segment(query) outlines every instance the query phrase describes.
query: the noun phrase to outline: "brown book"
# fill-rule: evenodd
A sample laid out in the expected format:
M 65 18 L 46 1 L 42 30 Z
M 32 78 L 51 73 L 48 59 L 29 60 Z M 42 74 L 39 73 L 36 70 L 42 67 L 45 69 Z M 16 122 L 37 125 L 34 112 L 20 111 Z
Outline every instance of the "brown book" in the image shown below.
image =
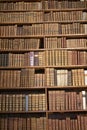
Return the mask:
M 65 96 L 65 91 L 60 91 L 60 98 L 61 110 L 65 110 L 64 100 Z
M 66 129 L 70 130 L 70 123 L 71 125 L 70 121 L 70 117 L 66 117 Z M 67 124 L 68 124 L 68 125 L 67 126 Z
M 30 52 L 30 56 L 29 54 L 30 58 L 30 66 L 34 66 L 34 52 Z
M 38 62 L 40 62 L 39 59 L 40 61 L 39 52 L 34 52 L 34 64 L 35 66 L 39 66 L 40 63 Z M 41 58 L 42 60 L 42 57 Z
M 2 118 L 0 118 L 1 127 L 0 125 L 1 129 L 3 129 L 5 128 L 5 125 L 4 120 L 5 120 L 3 116 Z
M 69 110 L 69 96 L 67 90 L 65 93 L 65 105 L 64 103 L 65 107 L 65 110 Z
M 8 118 L 6 117 L 4 117 L 4 130 L 7 130 L 8 122 Z
M 54 130 L 52 129 L 53 125 L 52 117 L 49 117 L 48 122 L 48 130 Z
M 14 122 L 13 117 L 9 117 L 11 118 L 8 118 L 8 123 L 9 129 L 14 129 Z
M 55 101 L 56 103 L 55 98 L 55 91 L 51 91 L 52 93 L 52 102 L 51 100 L 52 104 L 52 108 L 53 106 L 52 110 L 55 111 L 56 107 Z
M 22 120 L 22 129 L 25 130 L 26 130 L 27 127 L 26 122 L 26 117 L 23 117 Z
M 49 110 L 53 110 L 53 95 L 52 91 L 49 91 Z

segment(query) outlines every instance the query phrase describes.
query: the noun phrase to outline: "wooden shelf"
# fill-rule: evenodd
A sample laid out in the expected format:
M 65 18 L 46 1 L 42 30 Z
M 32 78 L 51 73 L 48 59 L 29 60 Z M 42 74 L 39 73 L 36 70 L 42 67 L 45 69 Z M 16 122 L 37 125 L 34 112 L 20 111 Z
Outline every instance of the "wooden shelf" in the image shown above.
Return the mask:
M 56 90 L 54 89 L 58 90 L 56 89 L 61 90 L 84 90 L 82 89 L 86 90 L 87 88 L 87 86 L 52 86 L 54 87 L 47 86 L 47 90 Z
M 87 20 L 67 20 L 63 21 L 44 21 L 44 23 L 58 23 L 62 24 L 73 23 L 87 23 Z
M 0 0 L 0 3 L 5 2 L 21 2 L 23 1 L 17 0 Z M 38 2 L 42 0 L 40 0 L 32 0 L 32 2 Z M 25 2 L 31 2 L 31 0 L 22 0 Z
M 60 37 L 73 38 L 80 38 L 78 37 L 83 38 L 87 38 L 87 34 L 64 34 L 52 35 L 48 35 L 42 34 L 44 35 L 29 35 L 25 36 L 27 35 L 23 36 L 25 35 L 19 36 L 0 36 L 1 39 L 10 39 L 14 38 L 12 39 L 19 38 L 19 39 L 22 38 L 23 40 L 23 38 L 27 39 L 28 38 L 38 38 L 51 37 Z
M 61 8 L 59 9 L 44 9 L 44 12 L 55 11 L 62 12 L 64 12 L 69 11 L 67 12 L 72 11 L 87 11 L 87 8 Z
M 29 91 L 33 90 L 31 91 L 38 90 L 45 90 L 47 88 L 45 87 L 26 87 L 28 88 L 24 87 L 16 88 L 17 87 L 13 88 L 9 87 L 8 89 L 8 87 L 4 88 L 5 87 L 0 87 L 0 91 L 16 91 L 20 93 L 20 89 L 22 91 Z
M 22 35 L 23 36 L 0 36 L 0 38 L 4 39 L 8 39 L 6 38 L 10 39 L 14 38 L 12 39 L 19 38 L 20 40 L 20 38 L 24 39 L 22 38 L 27 38 L 25 39 L 30 38 L 43 38 L 45 36 L 41 35 L 30 35 L 26 36 Z
M 5 13 L 10 12 L 43 12 L 45 10 L 43 9 L 31 9 L 33 10 L 27 9 L 29 10 L 0 10 L 0 13 L 7 12 Z
M 23 25 L 36 24 L 43 24 L 45 22 L 41 21 L 42 22 L 39 21 L 37 22 L 0 22 L 0 25 L 16 25 L 14 24 L 19 25 Z
M 29 10 L 31 9 L 25 10 L 0 10 L 0 12 L 33 12 L 31 11 L 39 12 L 43 12 L 41 11 L 46 12 L 50 12 L 51 11 L 58 12 L 62 11 L 60 12 L 64 12 L 68 11 L 66 12 L 73 11 L 87 11 L 87 8 L 67 8 L 63 9 L 35 9 Z M 0 0 L 0 2 L 1 2 L 1 1 Z
M 46 111 L 0 111 L 0 114 L 30 114 L 33 113 L 31 114 L 36 113 L 46 113 Z
M 50 90 L 78 90 L 76 89 L 80 90 L 84 90 L 82 89 L 87 90 L 87 86 L 86 85 L 84 86 L 46 86 L 46 85 L 42 87 L 26 87 L 28 88 L 24 87 L 22 87 L 16 88 L 18 87 L 13 88 L 9 87 L 8 89 L 8 87 L 4 88 L 5 87 L 0 87 L 0 91 L 6 91 L 6 92 L 10 91 L 14 91 L 15 93 L 15 91 L 19 92 L 19 93 L 24 91 L 24 92 L 28 91 L 32 91 L 36 90 L 34 91 L 41 90 L 41 91 L 45 90 L 49 91 Z M 21 90 L 21 91 L 20 92 L 20 90 Z
M 83 23 L 83 24 L 87 23 L 87 20 L 66 20 L 64 21 L 40 21 L 36 22 L 38 21 L 34 22 L 0 22 L 0 25 L 16 25 L 14 24 L 19 25 L 24 25 L 35 24 L 39 24 L 52 23 L 58 23 L 62 24 L 73 23 Z
M 48 114 L 57 113 L 87 113 L 87 110 L 63 110 L 57 111 L 58 110 L 54 111 L 47 111 Z
M 81 37 L 79 38 L 87 37 L 87 34 L 61 34 L 57 35 L 43 35 L 46 37 L 60 37 L 73 38 L 77 38 Z
M 79 50 L 83 51 L 87 51 L 87 47 L 79 47 L 75 48 L 51 48 L 37 49 L 17 49 L 19 50 L 15 49 L 0 49 L 0 52 L 4 53 L 9 52 L 13 52 L 11 53 L 15 52 L 18 53 L 22 53 L 34 51 L 34 52 L 39 51 L 40 52 L 41 51 L 45 51 L 58 50 L 70 50 L 74 51 L 72 50 L 81 51 Z
M 0 71 L 2 68 L 2 70 L 7 69 L 5 70 L 9 69 L 16 70 L 22 69 L 26 69 L 30 68 L 33 69 L 31 68 L 39 69 L 52 68 L 65 69 L 70 69 L 74 68 L 72 69 L 77 68 L 84 68 L 85 69 L 86 68 L 87 70 L 87 65 L 66 65 L 60 66 L 56 66 L 52 65 L 54 66 L 26 66 L 18 67 L 14 67 L 8 66 L 0 67 Z
M 87 113 L 87 110 L 62 110 L 58 111 L 60 110 L 53 111 L 55 110 L 49 111 L 45 110 L 47 111 L 1 111 L 0 114 L 28 114 L 39 113 L 37 114 L 42 113 L 46 113 L 50 114 L 57 113 L 62 113 L 60 114 L 65 113 Z

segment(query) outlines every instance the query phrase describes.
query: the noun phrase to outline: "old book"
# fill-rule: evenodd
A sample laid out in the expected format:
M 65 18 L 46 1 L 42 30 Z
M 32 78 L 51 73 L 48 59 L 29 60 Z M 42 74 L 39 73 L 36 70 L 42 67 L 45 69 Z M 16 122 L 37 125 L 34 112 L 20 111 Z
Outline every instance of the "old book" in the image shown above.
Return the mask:
M 26 117 L 23 117 L 22 120 L 22 129 L 25 130 L 26 130 L 26 126 L 27 128 L 26 123 Z
M 65 105 L 64 110 L 69 110 L 69 104 L 68 97 L 69 99 L 68 92 L 66 90 L 65 94 L 65 98 L 64 103 L 65 101 L 64 105 L 64 107 Z
M 60 98 L 61 110 L 64 110 L 65 107 L 64 102 L 65 95 L 65 91 L 60 91 Z
M 1 102 L 2 107 L 2 111 L 5 111 L 6 109 L 6 95 L 4 93 L 2 96 L 2 104 Z
M 40 59 L 39 54 L 39 52 L 34 52 L 34 64 L 35 66 L 39 66 L 40 62 L 39 64 L 39 57 Z M 41 58 L 42 60 L 42 57 Z
M 39 94 L 38 107 L 40 111 L 43 110 L 43 95 L 41 94 Z
M 53 110 L 53 96 L 52 91 L 49 91 L 49 110 Z
M 29 94 L 28 97 L 28 110 L 31 111 L 32 109 L 32 94 Z
M 26 123 L 27 121 L 27 127 L 25 128 L 30 129 L 30 124 L 31 122 L 29 117 L 28 116 Z
M 82 91 L 82 95 L 83 105 L 82 109 L 85 110 L 87 108 L 86 99 L 86 91 Z
M 87 70 L 84 70 L 84 78 L 85 82 L 84 85 L 87 85 Z
M 30 52 L 30 66 L 34 66 L 34 52 Z

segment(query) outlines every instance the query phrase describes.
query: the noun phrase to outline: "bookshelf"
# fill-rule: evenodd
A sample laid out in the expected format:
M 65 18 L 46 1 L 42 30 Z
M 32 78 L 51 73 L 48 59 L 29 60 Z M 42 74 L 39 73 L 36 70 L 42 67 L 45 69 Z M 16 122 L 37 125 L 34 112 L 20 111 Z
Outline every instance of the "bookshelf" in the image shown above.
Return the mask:
M 66 0 L 37 0 L 39 1 L 33 0 L 34 1 L 28 0 L 21 1 L 19 0 L 0 0 L 0 130 L 20 130 L 66 130 L 86 130 L 87 126 L 87 0 L 74 0 L 70 1 Z

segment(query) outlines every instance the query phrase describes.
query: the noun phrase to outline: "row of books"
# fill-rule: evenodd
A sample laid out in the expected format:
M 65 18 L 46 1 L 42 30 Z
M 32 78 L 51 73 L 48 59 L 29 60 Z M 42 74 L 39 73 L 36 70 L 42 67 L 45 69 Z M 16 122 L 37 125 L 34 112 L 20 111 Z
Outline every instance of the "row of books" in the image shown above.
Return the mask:
M 28 35 L 43 35 L 43 24 L 31 24 L 29 25 L 18 25 L 20 26 L 14 25 L 4 26 L 0 26 L 0 36 L 12 36 L 25 35 L 25 36 Z
M 17 12 L 13 13 L 15 12 L 0 13 L 0 22 L 4 23 L 9 22 L 21 22 L 19 23 L 24 22 L 35 22 L 50 21 L 64 21 L 79 20 L 87 20 L 87 13 L 85 12 L 80 11 L 76 11 L 60 12 L 54 12 L 50 11 L 52 12 L 43 12 L 45 13 L 41 12 Z M 43 17 L 44 15 L 44 19 Z
M 1 53 L 0 56 L 0 66 L 12 66 L 16 67 L 29 66 L 35 66 L 33 65 L 38 66 L 44 66 L 45 64 L 45 52 L 43 51 L 41 52 L 31 52 L 22 54 L 18 53 Z
M 42 69 L 30 69 L 14 70 L 0 70 L 0 87 L 3 88 L 14 88 L 27 87 L 25 88 L 34 87 L 47 87 L 45 86 L 49 87 L 54 86 L 58 87 L 71 86 L 86 86 L 87 84 L 87 70 L 81 69 L 73 69 L 69 70 L 65 69 L 61 70 L 63 69 L 58 70 L 60 69 L 48 68 L 44 69 L 46 70 Z
M 65 66 L 74 65 L 87 65 L 87 51 L 83 51 L 83 50 L 81 51 L 77 50 L 79 51 L 75 50 L 74 51 L 72 50 L 51 50 L 47 51 L 41 51 L 37 52 L 39 51 L 32 52 L 34 51 L 23 53 L 0 53 L 0 66 L 4 66 L 5 68 L 5 66 L 14 67 L 32 66 L 62 66 L 67 65 Z
M 63 37 L 59 38 L 55 36 L 56 37 L 45 37 L 44 39 L 44 43 L 43 41 L 43 37 L 42 39 L 40 38 L 36 38 L 32 39 L 34 38 L 20 39 L 22 38 L 18 39 L 17 38 L 13 39 L 0 39 L 0 49 L 5 50 L 20 50 L 24 49 L 22 50 L 27 49 L 40 49 L 49 48 L 47 49 L 54 48 L 86 48 L 87 46 L 87 39 L 85 38 L 79 38 L 71 39 L 73 38 L 69 39 L 66 39 L 66 37 Z
M 87 2 L 81 1 L 82 0 L 78 1 L 70 1 L 66 0 L 62 1 L 52 0 L 51 1 L 47 0 L 45 1 L 44 2 L 44 8 L 47 9 L 59 9 L 72 8 L 86 8 L 87 6 Z
M 32 87 L 44 87 L 45 85 L 45 79 L 46 81 L 45 77 L 45 73 L 44 69 L 35 69 L 37 70 L 33 69 L 22 69 L 20 75 L 21 76 L 20 87 L 27 87 L 25 88 Z
M 45 62 L 46 60 L 45 64 L 46 63 L 47 66 L 57 66 L 72 65 L 86 65 L 87 64 L 86 61 L 86 53 L 87 55 L 86 51 L 78 51 L 74 50 L 76 51 L 72 50 L 50 50 L 45 52 L 46 58 Z
M 10 112 L 15 111 L 42 111 L 46 110 L 46 101 L 45 94 L 43 93 L 35 92 L 37 93 L 23 94 L 0 94 L 0 111 L 12 111 Z
M 53 114 L 49 115 L 48 124 L 48 130 L 67 130 L 65 129 L 70 130 L 75 130 L 73 129 L 78 130 L 78 129 L 81 130 L 85 130 L 87 127 L 87 115 L 85 114 L 80 115 L 82 114 L 75 115 L 77 114 L 73 113 L 73 115 L 58 114 L 56 113 L 57 114 Z
M 62 24 L 54 23 L 51 23 L 47 24 L 43 24 L 45 25 L 41 24 L 37 24 L 23 25 L 17 26 L 17 25 L 1 26 L 0 27 L 0 36 L 15 36 L 26 35 L 24 36 L 29 35 L 51 35 L 66 34 L 87 34 L 87 24 L 74 23 Z
M 85 91 L 65 91 L 61 90 L 63 91 L 55 90 L 57 91 L 53 90 L 52 91 L 48 91 L 49 99 L 49 110 L 54 110 L 52 111 L 59 110 L 86 110 L 87 108 L 87 102 L 86 104 L 87 100 L 87 92 Z
M 27 69 L 23 69 L 21 70 L 0 70 L 0 78 L 1 76 L 0 81 L 0 87 L 3 88 L 10 88 L 8 87 L 12 88 L 14 88 L 27 87 L 25 88 L 32 87 L 44 87 L 45 85 L 45 75 L 44 70 Z
M 23 94 L 0 94 L 0 111 L 26 111 L 25 102 L 26 104 L 25 99 L 25 95 Z
M 87 47 L 87 39 L 85 38 L 79 38 L 71 39 L 73 38 L 69 39 L 66 39 L 66 37 L 60 37 L 62 38 L 54 37 L 46 37 L 44 43 L 44 48 L 49 48 L 47 49 L 52 48 L 81 48 L 85 47 L 83 48 Z
M 38 38 L 33 38 L 35 39 L 31 38 L 23 39 L 19 38 L 21 39 L 14 38 L 16 39 L 12 38 L 14 39 L 0 39 L 0 49 L 5 49 L 3 50 L 8 49 L 15 50 L 28 49 L 39 49 L 40 43 L 42 41 Z
M 87 6 L 87 2 L 81 1 L 67 1 L 69 0 L 63 1 L 59 1 L 55 0 L 49 1 L 45 0 L 44 2 L 40 1 L 42 2 L 8 2 L 10 3 L 6 2 L 0 3 L 0 10 L 22 10 L 37 9 L 37 10 L 44 9 L 56 9 L 54 8 L 58 9 L 71 8 L 86 8 Z M 1 1 L 3 0 L 0 0 Z
M 44 93 L 40 93 L 36 92 L 35 93 L 25 94 L 0 94 L 0 111 L 4 111 L 8 112 L 9 111 L 13 112 L 16 111 L 45 111 L 46 109 L 46 97 Z M 87 108 L 87 92 L 85 91 L 77 90 L 79 91 L 68 91 L 70 90 L 66 91 L 62 90 L 61 91 L 57 90 L 53 90 L 51 91 L 52 90 L 48 91 L 48 108 L 50 111 L 54 110 L 52 111 L 61 110 L 86 110 Z
M 41 10 L 42 8 L 42 0 L 41 2 L 39 1 L 38 1 L 34 2 L 36 1 L 32 2 L 27 1 L 29 2 L 20 1 L 22 2 L 11 2 L 7 3 L 9 2 L 4 2 L 0 3 L 0 8 L 1 12 L 3 10 L 15 10 L 13 11 L 18 10 L 31 10 L 32 9 Z M 1 1 L 3 0 L 0 0 Z
M 77 22 L 73 23 L 69 23 L 65 24 L 61 23 L 62 24 L 54 23 L 47 23 L 43 25 L 45 26 L 44 33 L 46 35 L 52 35 L 65 34 L 81 34 L 79 33 L 84 34 L 86 34 L 87 32 L 86 33 L 86 28 L 87 24 L 75 23 Z
M 13 12 L 7 13 L 9 12 L 5 13 L 7 12 L 3 13 L 0 13 L 0 22 L 4 23 L 7 22 L 21 22 L 19 23 L 24 22 L 38 22 L 43 21 L 43 12 L 34 12 L 30 11 L 32 12 Z
M 42 111 L 46 110 L 46 98 L 45 94 L 41 93 L 43 94 L 39 93 L 38 95 L 38 92 L 33 94 L 32 93 L 28 95 L 28 110 L 31 111 L 39 111 L 44 110 Z
M 81 69 L 70 69 L 72 70 L 61 69 L 47 68 L 46 69 L 46 85 L 49 86 L 57 86 L 61 87 L 68 86 L 75 86 L 73 87 L 78 86 L 82 86 L 87 85 L 87 70 Z
M 13 130 L 38 130 L 36 129 L 41 130 L 46 130 L 46 117 L 44 115 L 40 114 L 39 116 L 39 114 L 34 116 L 32 115 L 28 115 L 27 117 L 23 117 L 19 116 L 20 117 L 13 117 L 15 116 L 12 117 L 8 116 L 4 117 L 0 117 L 0 130 L 8 130 L 6 129 Z
M 44 21 L 66 21 L 79 20 L 87 20 L 87 13 L 86 12 L 78 11 L 63 11 L 65 12 L 61 11 L 63 12 L 55 11 L 51 11 L 49 12 L 45 12 L 44 15 Z

